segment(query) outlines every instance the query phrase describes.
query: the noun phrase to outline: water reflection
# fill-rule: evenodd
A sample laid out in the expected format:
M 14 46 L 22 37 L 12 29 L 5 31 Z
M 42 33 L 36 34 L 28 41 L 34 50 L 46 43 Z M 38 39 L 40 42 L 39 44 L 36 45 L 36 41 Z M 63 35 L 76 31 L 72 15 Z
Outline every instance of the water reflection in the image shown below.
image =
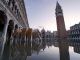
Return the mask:
M 78 46 L 74 46 L 74 52 L 80 54 L 80 45 L 76 45 Z
M 41 57 L 41 60 L 45 60 L 43 59 L 50 60 L 54 60 L 52 59 L 57 60 L 70 60 L 69 47 L 70 46 L 75 47 L 73 49 L 75 53 L 76 53 L 80 54 L 80 43 L 72 42 L 68 42 L 68 40 L 66 39 L 60 39 L 56 41 L 52 40 L 48 41 L 44 39 L 42 39 L 42 44 L 41 42 L 37 44 L 37 42 L 36 44 L 34 40 L 33 39 L 31 43 L 31 40 L 27 40 L 25 43 L 21 43 L 13 44 L 15 43 L 11 44 L 10 42 L 6 42 L 4 48 L 2 56 L 1 54 L 1 59 L 0 60 L 29 60 L 27 59 L 31 58 L 31 60 L 40 60 Z M 58 48 L 56 51 L 53 51 L 56 49 L 54 48 Z M 53 48 L 52 49 L 51 51 L 49 47 Z M 57 54 L 58 50 L 59 48 L 59 53 Z M 55 55 L 55 53 L 53 52 L 56 52 L 57 55 Z M 60 57 L 58 57 L 59 54 Z M 50 52 L 50 56 L 49 54 Z M 57 58 L 54 58 L 55 57 Z
M 10 43 L 6 43 L 4 47 L 4 50 L 2 56 L 2 60 L 7 60 L 5 59 L 9 60 L 10 56 Z
M 69 47 L 67 39 L 59 39 L 59 43 L 58 41 L 59 45 L 59 49 L 60 55 L 60 60 L 70 60 L 69 53 Z

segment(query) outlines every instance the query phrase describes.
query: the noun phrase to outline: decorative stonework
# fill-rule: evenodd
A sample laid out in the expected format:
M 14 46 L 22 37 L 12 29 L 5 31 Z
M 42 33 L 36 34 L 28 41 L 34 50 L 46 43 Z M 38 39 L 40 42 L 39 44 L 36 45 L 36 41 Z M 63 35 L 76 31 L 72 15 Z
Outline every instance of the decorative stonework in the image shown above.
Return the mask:
M 26 11 L 24 3 L 24 0 L 1 0 L 1 3 L 0 8 L 2 8 L 2 4 L 4 4 L 6 10 L 6 7 L 12 14 L 16 19 L 22 26 L 27 28 L 28 26 L 28 21 L 25 20 L 28 20 L 27 17 Z M 22 20 L 21 22 L 19 21 Z M 3 11 L 3 10 L 2 9 L 2 11 Z M 27 25 L 27 26 L 26 27 L 26 25 Z
M 0 0 L 0 11 L 4 12 L 4 14 L 5 14 L 7 18 L 3 19 L 6 20 L 6 24 L 4 24 L 3 32 L 1 31 L 2 32 L 2 36 L 3 40 L 2 39 L 3 45 L 5 43 L 6 39 L 7 31 L 10 19 L 11 21 L 12 19 L 14 23 L 14 27 L 16 24 L 21 28 L 29 28 L 27 16 L 25 7 L 24 3 L 24 0 Z M 21 7 L 19 3 L 18 5 L 18 2 L 22 3 L 22 5 Z M 23 1 L 23 2 L 19 2 L 21 1 Z M 0 38 L 1 40 L 1 36 Z M 26 20 L 27 20 L 27 21 L 26 22 Z M 4 22 L 5 22 L 5 21 L 4 20 Z M 2 26 L 1 25 L 1 27 L 2 27 Z M 4 41 L 4 42 L 3 43 L 3 41 Z

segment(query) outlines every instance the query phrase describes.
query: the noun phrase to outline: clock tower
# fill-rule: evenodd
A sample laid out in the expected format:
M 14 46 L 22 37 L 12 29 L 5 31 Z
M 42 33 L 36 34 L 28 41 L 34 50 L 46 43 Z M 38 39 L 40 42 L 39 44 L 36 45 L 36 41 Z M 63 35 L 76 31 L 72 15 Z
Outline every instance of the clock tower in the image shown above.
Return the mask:
M 57 28 L 58 34 L 58 38 L 63 38 L 68 37 L 66 35 L 66 31 L 64 19 L 63 12 L 61 7 L 59 3 L 57 1 L 56 6 L 55 12 L 56 16 Z

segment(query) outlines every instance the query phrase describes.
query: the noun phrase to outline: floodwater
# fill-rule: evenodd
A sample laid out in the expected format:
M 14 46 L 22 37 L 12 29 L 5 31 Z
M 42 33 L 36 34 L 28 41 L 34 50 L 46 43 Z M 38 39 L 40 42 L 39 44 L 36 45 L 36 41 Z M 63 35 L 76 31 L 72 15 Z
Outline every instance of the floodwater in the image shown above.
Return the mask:
M 10 44 L 12 43 L 5 43 L 4 48 L 3 50 L 0 58 L 2 58 L 0 60 L 80 60 L 80 43 L 76 42 L 66 42 L 68 43 L 62 42 L 64 43 L 60 42 L 57 42 L 53 40 L 51 40 L 45 41 L 47 40 L 40 42 L 40 44 L 38 44 L 34 42 L 19 43 L 15 44 L 16 43 Z M 61 41 L 63 41 L 62 39 Z

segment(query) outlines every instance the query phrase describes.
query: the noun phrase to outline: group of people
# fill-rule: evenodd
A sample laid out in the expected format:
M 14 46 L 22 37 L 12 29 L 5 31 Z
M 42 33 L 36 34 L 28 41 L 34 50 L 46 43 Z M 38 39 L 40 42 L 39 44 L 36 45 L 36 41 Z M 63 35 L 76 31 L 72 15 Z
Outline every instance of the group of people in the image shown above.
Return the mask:
M 18 28 L 20 29 L 15 29 L 13 33 L 12 34 L 11 39 L 12 37 L 12 42 L 15 43 L 22 43 L 26 42 L 26 41 L 31 39 L 32 33 L 32 29 L 30 28 L 28 29 L 24 28 L 22 29 Z
M 21 43 L 19 44 L 31 41 L 31 37 L 33 40 L 36 40 L 37 37 L 38 39 L 40 34 L 39 30 L 32 30 L 32 28 L 27 28 L 29 29 L 24 28 L 20 29 L 22 28 L 18 28 L 18 26 L 16 24 L 14 31 L 13 28 L 10 27 L 12 27 L 11 24 L 8 28 L 7 39 L 8 44 L 11 40 L 11 42 L 16 44 L 19 43 Z

